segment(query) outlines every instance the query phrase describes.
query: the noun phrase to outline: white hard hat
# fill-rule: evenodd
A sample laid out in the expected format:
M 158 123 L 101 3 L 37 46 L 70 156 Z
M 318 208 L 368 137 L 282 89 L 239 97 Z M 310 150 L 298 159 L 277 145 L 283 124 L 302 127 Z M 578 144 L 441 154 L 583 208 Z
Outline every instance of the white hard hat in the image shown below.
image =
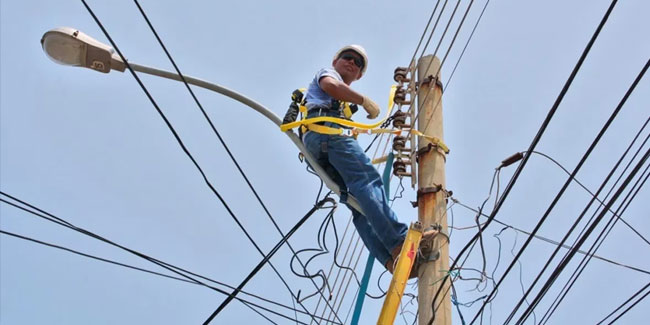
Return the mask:
M 353 51 L 357 53 L 363 58 L 364 62 L 364 64 L 361 70 L 361 74 L 362 76 L 365 72 L 367 68 L 368 64 L 368 58 L 365 50 L 362 46 L 354 44 L 350 45 L 348 45 L 343 47 L 337 51 L 334 57 L 334 60 L 338 59 L 341 54 L 342 53 L 346 51 Z

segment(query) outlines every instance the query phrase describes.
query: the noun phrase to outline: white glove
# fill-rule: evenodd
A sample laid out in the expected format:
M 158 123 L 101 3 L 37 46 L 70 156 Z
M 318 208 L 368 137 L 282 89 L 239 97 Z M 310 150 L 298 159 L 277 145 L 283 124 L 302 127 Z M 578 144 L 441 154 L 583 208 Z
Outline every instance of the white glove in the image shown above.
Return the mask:
M 361 105 L 367 112 L 368 113 L 367 118 L 371 119 L 375 119 L 379 114 L 380 113 L 380 109 L 378 105 L 373 101 L 367 97 L 363 95 L 363 101 Z

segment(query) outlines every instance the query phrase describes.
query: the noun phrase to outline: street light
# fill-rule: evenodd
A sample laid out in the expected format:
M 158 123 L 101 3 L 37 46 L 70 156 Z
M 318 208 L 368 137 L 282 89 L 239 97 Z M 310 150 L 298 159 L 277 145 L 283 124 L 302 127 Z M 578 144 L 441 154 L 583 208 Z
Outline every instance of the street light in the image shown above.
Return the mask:
M 124 72 L 126 65 L 110 46 L 102 43 L 76 29 L 68 27 L 59 27 L 46 32 L 42 37 L 41 42 L 43 49 L 46 53 L 54 62 L 65 65 L 78 66 L 89 68 L 100 72 L 107 73 L 112 69 Z
M 47 32 L 42 36 L 41 43 L 44 51 L 54 62 L 65 65 L 85 67 L 108 74 L 111 69 L 125 72 L 126 65 L 110 46 L 102 43 L 76 29 L 68 27 L 58 27 Z M 261 104 L 237 92 L 216 84 L 185 75 L 181 78 L 179 74 L 133 63 L 129 61 L 128 63 L 131 69 L 144 73 L 178 81 L 184 81 L 190 84 L 216 92 L 236 100 L 254 109 L 266 117 L 279 127 L 283 122 L 277 115 Z M 307 150 L 299 137 L 290 130 L 285 132 L 302 153 L 311 166 L 324 182 L 329 189 L 340 196 L 340 188 L 326 173 Z M 346 202 L 359 211 L 362 211 L 356 199 L 349 195 Z

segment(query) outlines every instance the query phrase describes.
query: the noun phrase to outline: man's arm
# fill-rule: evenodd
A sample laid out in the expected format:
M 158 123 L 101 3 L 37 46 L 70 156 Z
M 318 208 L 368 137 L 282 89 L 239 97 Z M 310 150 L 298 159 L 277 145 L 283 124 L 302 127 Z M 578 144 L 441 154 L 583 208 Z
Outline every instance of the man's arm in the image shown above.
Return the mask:
M 348 85 L 329 76 L 324 76 L 319 81 L 320 86 L 323 91 L 335 99 L 360 105 L 368 112 L 368 118 L 375 119 L 379 114 L 380 110 L 377 104 L 372 101 L 368 97 L 364 96 L 350 88 Z
M 337 80 L 332 77 L 324 76 L 319 80 L 319 84 L 322 90 L 332 97 L 338 100 L 356 104 L 361 105 L 363 101 L 363 96 L 351 88 L 343 82 Z

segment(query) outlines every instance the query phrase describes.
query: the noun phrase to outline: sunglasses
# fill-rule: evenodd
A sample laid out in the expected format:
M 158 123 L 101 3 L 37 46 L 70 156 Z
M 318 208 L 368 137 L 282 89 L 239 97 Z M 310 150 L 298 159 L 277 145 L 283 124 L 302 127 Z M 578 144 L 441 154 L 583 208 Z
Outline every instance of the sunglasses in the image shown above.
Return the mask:
M 344 60 L 353 60 L 355 65 L 359 68 L 363 68 L 364 64 L 364 60 L 352 54 L 345 53 L 341 55 L 340 58 Z

